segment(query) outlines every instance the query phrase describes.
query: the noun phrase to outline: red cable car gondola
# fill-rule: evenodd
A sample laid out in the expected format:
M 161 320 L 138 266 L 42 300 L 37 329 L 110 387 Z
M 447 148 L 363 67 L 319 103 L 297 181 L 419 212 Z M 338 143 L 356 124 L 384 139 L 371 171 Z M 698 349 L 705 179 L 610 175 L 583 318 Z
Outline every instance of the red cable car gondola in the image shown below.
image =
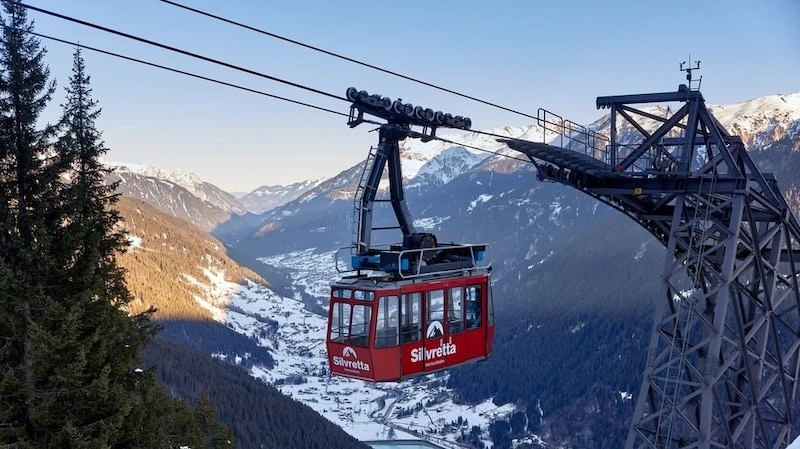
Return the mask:
M 332 285 L 329 311 L 327 345 L 330 370 L 335 374 L 372 381 L 396 381 L 453 367 L 474 361 L 486 359 L 493 349 L 494 319 L 489 270 L 480 268 L 478 273 L 466 271 L 452 275 L 403 279 L 388 277 L 356 276 L 344 278 Z
M 372 381 L 396 381 L 453 367 L 489 357 L 493 346 L 494 324 L 488 245 L 438 244 L 434 235 L 415 231 L 404 200 L 398 142 L 407 137 L 433 138 L 437 126 L 469 128 L 468 117 L 450 123 L 445 120 L 450 114 L 434 113 L 423 115 L 413 113 L 416 108 L 350 88 L 346 94 L 353 103 L 348 124 L 353 127 L 363 122 L 364 112 L 386 119 L 388 123 L 380 126 L 378 150 L 369 154 L 356 197 L 356 237 L 351 250 L 350 273 L 332 285 L 329 305 L 327 343 L 329 368 L 332 374 Z M 399 226 L 390 228 L 372 227 L 372 213 L 379 182 L 388 164 L 390 200 Z M 371 248 L 371 230 L 400 229 L 403 234 L 403 244 L 393 244 L 387 249 Z M 411 132 L 410 125 L 423 126 L 423 134 Z M 435 122 L 436 116 L 444 119 Z

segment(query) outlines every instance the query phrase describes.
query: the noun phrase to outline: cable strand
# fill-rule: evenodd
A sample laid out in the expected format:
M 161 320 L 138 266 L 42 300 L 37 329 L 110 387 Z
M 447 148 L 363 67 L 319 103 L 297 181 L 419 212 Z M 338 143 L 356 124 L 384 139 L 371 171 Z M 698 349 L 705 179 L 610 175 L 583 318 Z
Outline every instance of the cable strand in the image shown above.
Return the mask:
M 416 78 L 393 71 L 330 51 L 308 44 L 226 18 L 204 11 L 169 0 L 161 0 L 162 2 L 217 20 L 296 45 L 369 68 L 442 91 L 483 104 L 523 116 L 529 118 L 536 119 L 536 117 L 529 114 L 472 96 L 453 90 Z
M 188 51 L 127 33 L 72 17 L 19 2 L 17 4 L 28 9 L 65 20 L 134 40 L 184 55 L 222 66 L 242 72 L 288 85 L 342 101 L 348 101 L 346 98 L 336 95 L 314 88 L 249 69 L 219 60 Z
M 234 88 L 256 94 L 319 110 L 333 114 L 347 117 L 348 114 L 311 104 L 272 94 L 232 83 L 170 67 L 144 60 L 105 50 L 87 45 L 74 42 L 35 32 L 29 31 L 30 34 L 42 38 L 70 45 L 103 54 L 115 57 L 149 66 L 191 77 Z M 9 28 L 7 25 L 3 27 Z

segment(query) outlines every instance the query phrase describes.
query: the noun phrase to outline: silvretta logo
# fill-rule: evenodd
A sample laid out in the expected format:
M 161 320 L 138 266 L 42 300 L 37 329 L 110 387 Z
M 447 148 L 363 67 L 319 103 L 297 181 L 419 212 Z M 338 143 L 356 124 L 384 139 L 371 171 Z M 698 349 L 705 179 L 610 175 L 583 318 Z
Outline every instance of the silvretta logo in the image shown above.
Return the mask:
M 411 363 L 415 363 L 425 361 L 425 367 L 437 365 L 444 363 L 444 357 L 454 355 L 458 350 L 455 343 L 453 343 L 453 337 L 451 337 L 446 341 L 443 339 L 439 341 L 439 347 L 425 349 L 425 345 L 411 350 Z M 430 361 L 436 359 L 439 359 L 435 362 Z
M 439 321 L 432 321 L 428 326 L 426 332 L 426 338 L 441 338 L 444 334 L 443 324 Z
M 441 338 L 438 347 L 430 348 L 426 349 L 424 345 L 418 347 L 411 350 L 410 357 L 410 362 L 415 363 L 425 361 L 425 367 L 430 367 L 445 363 L 444 357 L 448 356 L 455 355 L 457 351 L 457 345 L 453 342 L 451 337 L 446 341 L 442 338 L 444 333 L 443 324 L 439 321 L 432 321 L 428 326 L 426 332 L 426 338 L 430 339 Z
M 351 370 L 364 371 L 370 371 L 370 365 L 358 359 L 358 355 L 354 348 L 347 346 L 342 349 L 342 356 L 333 356 L 333 365 L 341 367 Z

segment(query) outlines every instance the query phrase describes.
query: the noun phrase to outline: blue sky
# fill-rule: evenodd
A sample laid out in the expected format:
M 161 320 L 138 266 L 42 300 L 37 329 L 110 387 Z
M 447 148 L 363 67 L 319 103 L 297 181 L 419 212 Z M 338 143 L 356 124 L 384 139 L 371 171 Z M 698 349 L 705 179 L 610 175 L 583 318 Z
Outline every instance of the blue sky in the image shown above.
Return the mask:
M 602 114 L 593 107 L 596 96 L 673 90 L 685 79 L 677 66 L 689 57 L 701 60 L 702 92 L 710 104 L 736 103 L 760 96 L 800 91 L 800 2 L 793 0 L 676 0 L 668 2 L 634 1 L 431 1 L 217 0 L 174 0 L 179 3 L 530 114 L 543 107 L 577 123 L 590 123 Z M 95 98 L 104 110 L 99 123 L 112 160 L 188 170 L 228 191 L 249 191 L 261 185 L 283 184 L 333 175 L 359 162 L 377 141 L 367 126 L 348 129 L 345 118 L 84 50 Z M 349 86 L 471 118 L 476 129 L 528 124 L 532 120 L 227 24 L 154 0 L 23 0 L 29 4 L 163 43 L 341 96 Z M 347 103 L 210 64 L 32 11 L 36 31 L 347 113 Z M 48 64 L 59 88 L 48 117 L 56 117 L 71 67 L 73 47 L 44 39 Z

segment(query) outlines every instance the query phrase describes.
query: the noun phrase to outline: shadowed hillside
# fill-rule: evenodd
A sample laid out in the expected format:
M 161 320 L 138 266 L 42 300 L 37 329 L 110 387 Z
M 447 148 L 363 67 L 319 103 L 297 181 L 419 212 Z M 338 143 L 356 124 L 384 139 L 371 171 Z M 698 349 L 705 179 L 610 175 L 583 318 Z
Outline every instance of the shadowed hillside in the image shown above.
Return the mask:
M 145 350 L 145 363 L 158 367 L 160 380 L 169 387 L 171 392 L 194 402 L 202 396 L 208 397 L 213 405 L 221 422 L 228 424 L 233 431 L 239 448 L 248 449 L 275 448 L 331 449 L 369 449 L 366 445 L 357 441 L 331 422 L 323 418 L 306 405 L 288 398 L 274 388 L 252 378 L 245 370 L 216 361 L 204 353 L 166 340 L 158 337 Z

